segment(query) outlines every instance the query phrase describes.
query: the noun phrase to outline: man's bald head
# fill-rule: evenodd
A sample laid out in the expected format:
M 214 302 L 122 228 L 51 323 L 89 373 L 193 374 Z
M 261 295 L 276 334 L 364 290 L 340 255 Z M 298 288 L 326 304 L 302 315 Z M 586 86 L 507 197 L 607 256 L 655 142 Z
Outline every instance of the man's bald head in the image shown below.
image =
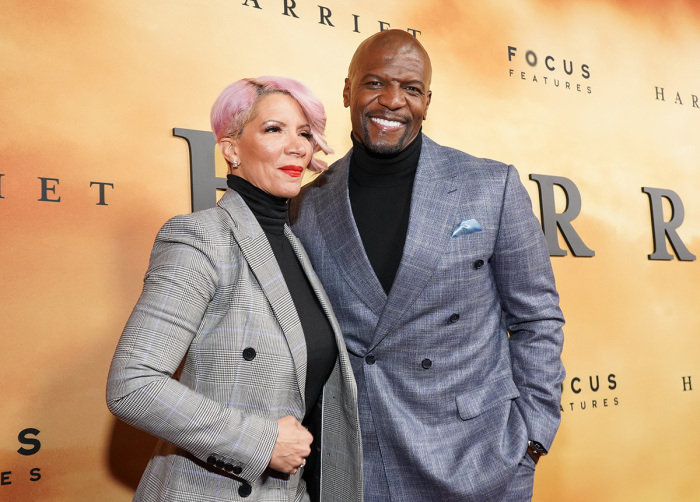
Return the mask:
M 353 133 L 354 138 L 359 141 L 370 151 L 381 154 L 392 154 L 400 152 L 416 138 L 426 117 L 431 98 L 430 84 L 432 75 L 432 69 L 429 56 L 421 44 L 409 33 L 399 30 L 389 30 L 375 34 L 361 43 L 351 61 L 343 92 L 344 105 L 350 108 Z
M 357 48 L 351 60 L 348 71 L 348 77 L 352 78 L 357 69 L 358 65 L 371 54 L 378 51 L 384 51 L 388 53 L 392 53 L 399 57 L 402 55 L 422 58 L 426 67 L 428 80 L 425 83 L 429 88 L 432 75 L 432 68 L 430 58 L 427 52 L 417 39 L 412 35 L 405 31 L 394 29 L 379 32 L 365 39 Z

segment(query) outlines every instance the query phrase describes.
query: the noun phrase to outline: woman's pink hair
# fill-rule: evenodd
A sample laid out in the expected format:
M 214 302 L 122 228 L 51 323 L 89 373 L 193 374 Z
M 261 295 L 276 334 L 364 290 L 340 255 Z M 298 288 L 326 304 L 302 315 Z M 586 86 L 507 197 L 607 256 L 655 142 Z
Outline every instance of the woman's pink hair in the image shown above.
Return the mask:
M 211 126 L 216 138 L 217 142 L 226 137 L 238 138 L 245 126 L 254 117 L 254 108 L 258 100 L 266 95 L 274 93 L 283 93 L 289 95 L 297 101 L 309 122 L 312 135 L 312 143 L 314 147 L 314 152 L 322 151 L 328 155 L 334 151 L 327 145 L 324 135 L 326 120 L 326 115 L 322 102 L 303 84 L 290 78 L 275 76 L 262 76 L 262 77 L 242 79 L 231 84 L 224 89 L 216 100 L 211 110 L 210 116 Z M 309 169 L 316 172 L 321 172 L 327 169 L 327 164 L 322 161 L 312 158 Z

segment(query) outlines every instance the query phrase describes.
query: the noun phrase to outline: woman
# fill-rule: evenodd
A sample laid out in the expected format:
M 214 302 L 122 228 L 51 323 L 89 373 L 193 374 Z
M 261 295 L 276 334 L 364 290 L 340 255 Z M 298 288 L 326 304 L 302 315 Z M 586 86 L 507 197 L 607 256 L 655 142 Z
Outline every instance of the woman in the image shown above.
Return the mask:
M 304 169 L 323 170 L 325 165 L 311 157 L 315 151 L 331 152 L 324 139 L 325 113 L 321 102 L 301 83 L 278 76 L 239 80 L 224 90 L 211 110 L 212 129 L 229 168 L 229 188 L 215 208 L 173 218 L 165 224 L 156 238 L 142 293 L 120 339 L 109 373 L 107 396 L 109 410 L 124 421 L 161 438 L 138 487 L 134 500 L 152 501 L 315 500 L 348 502 L 362 499 L 360 438 L 356 399 L 357 392 L 344 343 L 328 301 L 302 247 L 286 225 L 287 199 L 299 193 Z

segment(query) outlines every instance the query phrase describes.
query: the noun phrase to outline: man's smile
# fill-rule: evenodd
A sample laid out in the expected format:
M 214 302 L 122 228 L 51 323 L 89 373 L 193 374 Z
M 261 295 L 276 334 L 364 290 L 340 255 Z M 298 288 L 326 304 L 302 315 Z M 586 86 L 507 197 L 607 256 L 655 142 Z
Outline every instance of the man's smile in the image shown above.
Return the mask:
M 382 129 L 387 130 L 394 130 L 402 127 L 405 123 L 397 121 L 385 119 L 377 117 L 370 117 L 370 120 L 377 125 Z

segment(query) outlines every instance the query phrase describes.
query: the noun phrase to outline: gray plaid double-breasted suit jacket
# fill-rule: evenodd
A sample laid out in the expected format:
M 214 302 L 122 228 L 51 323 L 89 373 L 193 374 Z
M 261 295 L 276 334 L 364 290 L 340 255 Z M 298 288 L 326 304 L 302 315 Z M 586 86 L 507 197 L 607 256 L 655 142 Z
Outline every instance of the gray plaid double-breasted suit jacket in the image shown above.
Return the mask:
M 162 439 L 149 463 L 136 493 L 135 501 L 308 501 L 300 475 L 286 477 L 267 468 L 277 437 L 277 419 L 292 414 L 301 423 L 305 411 L 306 348 L 304 334 L 291 297 L 265 233 L 241 197 L 231 189 L 224 194 L 217 207 L 171 219 L 163 227 L 156 238 L 142 292 L 119 341 L 108 376 L 107 400 L 110 410 L 121 419 Z M 303 248 L 286 226 L 284 230 L 335 332 L 339 355 L 322 394 L 322 429 L 321 492 L 324 501 L 358 501 L 362 500 L 361 447 L 357 408 L 357 392 L 345 345 L 329 302 Z
M 424 136 L 415 179 L 408 228 L 402 260 L 388 297 L 384 292 L 365 253 L 353 216 L 348 195 L 348 169 L 352 151 L 306 188 L 294 202 L 291 227 L 308 250 L 311 261 L 328 294 L 344 335 L 359 388 L 359 407 L 363 441 L 366 500 L 421 501 L 500 501 L 517 472 L 534 469 L 534 463 L 525 455 L 529 438 L 550 447 L 560 422 L 560 385 L 565 375 L 561 359 L 563 322 L 546 243 L 528 196 L 514 167 L 443 147 Z M 370 496 L 388 488 L 389 494 Z

